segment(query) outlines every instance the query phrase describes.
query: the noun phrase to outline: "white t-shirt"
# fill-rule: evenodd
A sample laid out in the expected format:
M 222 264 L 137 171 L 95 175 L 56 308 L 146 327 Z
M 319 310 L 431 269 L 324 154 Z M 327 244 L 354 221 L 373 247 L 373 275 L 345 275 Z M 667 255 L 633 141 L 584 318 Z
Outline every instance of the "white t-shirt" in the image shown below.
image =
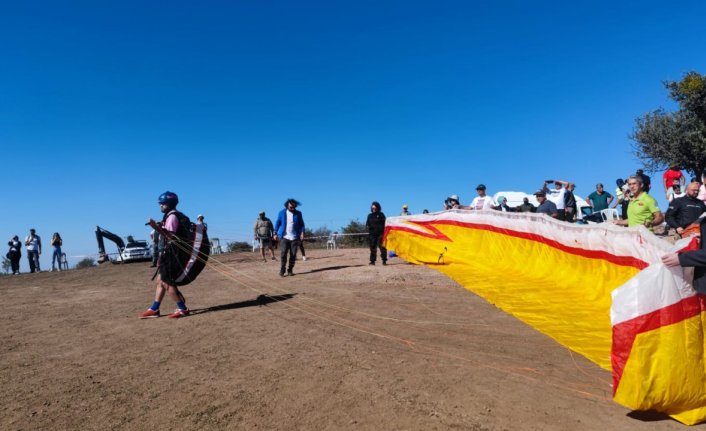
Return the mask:
M 25 239 L 25 244 L 29 243 L 30 244 L 26 246 L 27 251 L 39 251 L 39 245 L 40 241 L 41 241 L 39 236 L 35 234 L 33 238 L 29 237 L 28 235 Z
M 557 189 L 549 190 L 547 194 L 547 198 L 553 202 L 556 206 L 559 211 L 565 209 L 564 194 L 565 196 L 565 189 L 563 186 L 561 189 Z
M 668 192 L 668 202 L 672 202 L 674 199 L 683 197 L 687 194 L 685 192 L 677 193 L 674 192 L 671 188 Z M 671 190 L 671 193 L 669 193 L 670 192 Z
M 294 234 L 293 217 L 294 214 L 290 211 L 286 209 L 286 218 L 287 216 L 286 228 L 284 238 L 290 240 L 295 240 L 296 238 Z
M 477 195 L 473 200 L 470 206 L 471 209 L 480 210 L 487 210 L 492 209 L 493 206 L 497 206 L 495 202 L 491 196 L 486 195 L 482 197 Z

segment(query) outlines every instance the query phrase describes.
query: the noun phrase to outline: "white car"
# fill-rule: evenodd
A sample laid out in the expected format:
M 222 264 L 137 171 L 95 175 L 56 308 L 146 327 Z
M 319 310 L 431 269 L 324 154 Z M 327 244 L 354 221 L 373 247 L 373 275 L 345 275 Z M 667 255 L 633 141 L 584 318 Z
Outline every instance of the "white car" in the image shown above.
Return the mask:
M 148 245 L 147 241 L 139 240 L 129 241 L 125 247 L 120 254 L 120 259 L 124 262 L 144 261 L 148 261 L 152 259 L 152 247 Z

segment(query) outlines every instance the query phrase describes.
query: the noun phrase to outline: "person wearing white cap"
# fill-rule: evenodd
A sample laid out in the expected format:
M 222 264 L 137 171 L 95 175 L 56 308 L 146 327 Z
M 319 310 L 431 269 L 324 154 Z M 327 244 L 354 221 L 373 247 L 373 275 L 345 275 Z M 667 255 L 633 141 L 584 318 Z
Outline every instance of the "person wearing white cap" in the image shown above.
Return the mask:
M 460 199 L 458 195 L 454 194 L 452 195 L 451 195 L 445 200 L 444 205 L 444 209 L 447 210 L 454 209 L 458 209 L 462 208 L 460 203 Z
M 402 211 L 400 214 L 400 216 L 408 216 L 412 214 L 408 211 L 408 205 L 406 204 L 405 203 L 402 207 Z

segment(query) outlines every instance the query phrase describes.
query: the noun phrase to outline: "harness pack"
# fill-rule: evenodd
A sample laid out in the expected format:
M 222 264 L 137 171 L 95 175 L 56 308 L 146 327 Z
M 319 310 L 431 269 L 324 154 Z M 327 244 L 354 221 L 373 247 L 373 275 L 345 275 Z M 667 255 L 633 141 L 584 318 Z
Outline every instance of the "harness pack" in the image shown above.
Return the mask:
M 257 220 L 256 225 L 257 234 L 259 239 L 271 239 L 273 235 L 273 226 L 271 221 L 267 217 L 265 220 L 259 219 Z
M 166 222 L 167 216 L 174 214 L 178 220 L 177 232 L 166 243 L 159 260 L 159 272 L 162 279 L 175 286 L 181 286 L 186 285 L 195 280 L 205 266 L 210 253 L 210 243 L 205 225 L 192 223 L 188 217 L 179 211 L 173 210 L 163 216 L 162 225 Z

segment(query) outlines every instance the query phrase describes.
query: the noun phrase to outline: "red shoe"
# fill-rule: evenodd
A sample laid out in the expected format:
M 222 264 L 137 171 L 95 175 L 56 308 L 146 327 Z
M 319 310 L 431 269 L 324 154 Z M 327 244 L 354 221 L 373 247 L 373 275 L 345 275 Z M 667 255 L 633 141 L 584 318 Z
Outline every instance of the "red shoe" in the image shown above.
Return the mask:
M 145 319 L 156 318 L 160 317 L 160 311 L 158 310 L 147 309 L 147 310 L 139 314 L 138 317 L 141 319 Z
M 184 317 L 189 315 L 189 310 L 187 309 L 181 310 L 183 309 L 178 309 L 173 313 L 168 315 L 168 318 L 179 318 Z

